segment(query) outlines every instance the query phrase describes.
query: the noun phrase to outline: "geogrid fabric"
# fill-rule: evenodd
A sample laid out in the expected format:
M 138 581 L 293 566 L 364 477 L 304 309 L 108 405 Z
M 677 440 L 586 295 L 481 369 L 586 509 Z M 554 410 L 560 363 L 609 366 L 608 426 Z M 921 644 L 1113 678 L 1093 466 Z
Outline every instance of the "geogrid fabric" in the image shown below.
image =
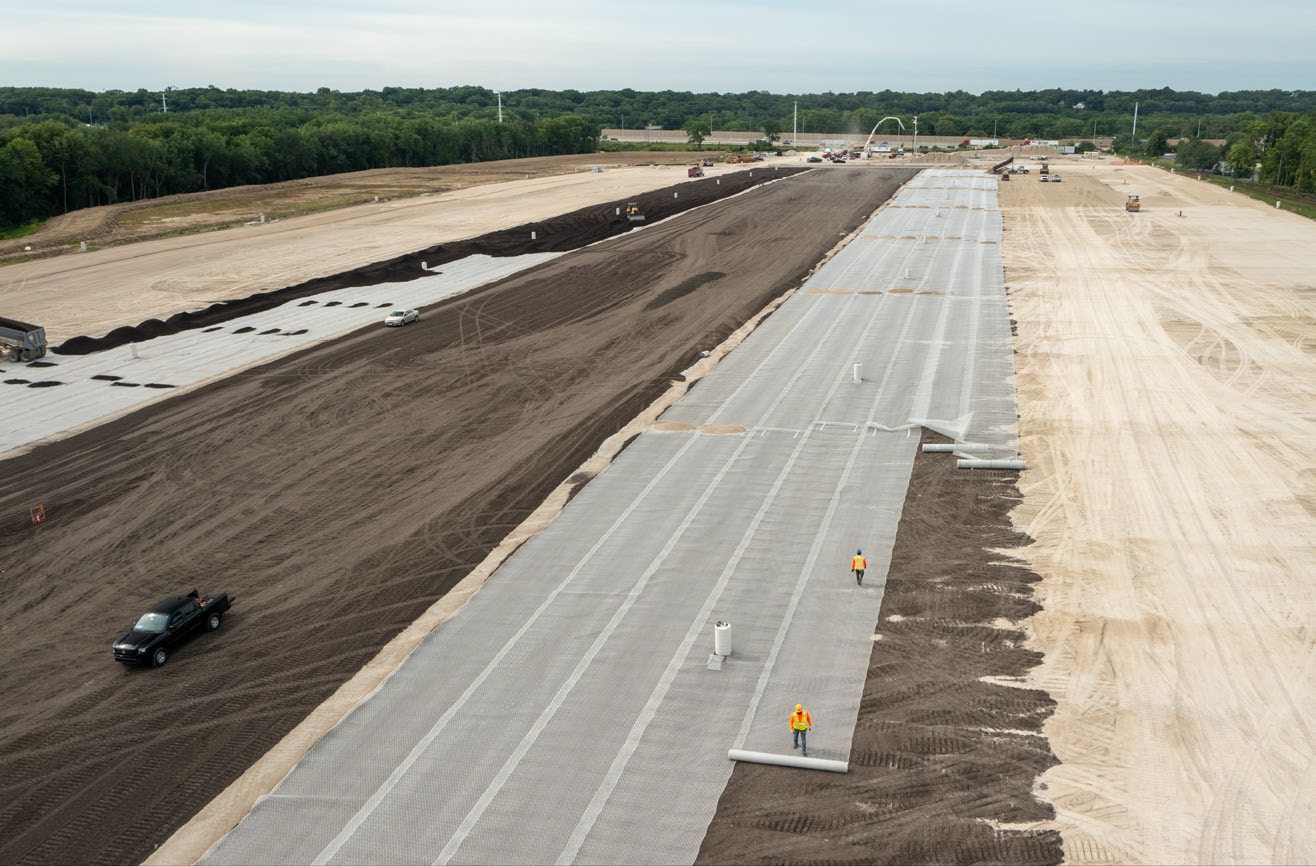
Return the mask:
M 944 169 L 920 174 L 853 240 L 662 419 L 668 429 L 643 433 L 546 528 L 519 549 L 464 608 L 435 631 L 379 690 L 317 744 L 270 796 L 204 858 L 207 863 L 683 863 L 693 861 L 731 770 L 728 748 L 791 753 L 787 717 L 798 701 L 813 714 L 810 756 L 847 760 L 888 564 L 922 424 L 1012 455 L 1017 443 L 1009 324 L 1002 279 L 995 177 Z M 716 621 L 732 623 L 733 652 L 720 667 L 709 664 Z M 861 546 L 870 560 L 864 587 L 848 572 L 849 556 Z
M 238 317 L 213 327 L 187 330 L 134 344 L 78 356 L 47 354 L 44 367 L 0 362 L 1 379 L 21 377 L 34 386 L 11 385 L 1 390 L 8 416 L 24 418 L 22 424 L 0 425 L 0 454 L 140 406 L 178 388 L 187 387 L 372 324 L 381 327 L 389 310 L 421 307 L 546 262 L 560 253 L 534 253 L 511 257 L 470 256 L 444 264 L 441 269 L 414 280 L 327 291 L 288 301 L 274 308 Z

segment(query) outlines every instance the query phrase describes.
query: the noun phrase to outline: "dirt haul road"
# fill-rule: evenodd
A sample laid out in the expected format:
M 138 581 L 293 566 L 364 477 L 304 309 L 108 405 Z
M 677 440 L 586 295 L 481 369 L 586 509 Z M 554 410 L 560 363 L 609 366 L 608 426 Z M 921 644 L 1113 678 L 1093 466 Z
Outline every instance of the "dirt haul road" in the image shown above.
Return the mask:
M 1316 581 L 1316 468 L 1316 224 L 1221 189 L 1146 167 L 1073 167 L 1059 187 L 1026 181 L 1001 185 L 1005 265 L 1015 319 L 1022 452 L 1029 461 L 1015 522 L 1037 541 L 1021 553 L 1042 579 L 1037 595 L 1044 609 L 1027 623 L 1045 659 L 1032 679 L 1058 702 L 1045 731 L 1061 763 L 1044 775 L 1045 795 L 1055 806 L 1067 863 L 1309 863 L 1316 859 L 1316 740 Z M 1133 216 L 1122 209 L 1126 193 L 1141 194 L 1143 212 Z
M 369 204 L 223 231 L 166 238 L 9 266 L 0 273 L 0 306 L 7 316 L 44 325 L 52 344 L 77 335 L 99 336 L 114 327 L 189 310 L 330 275 L 437 244 L 507 228 L 597 203 L 620 200 L 686 180 L 682 165 L 621 167 L 597 173 L 584 169 L 570 174 L 496 183 L 434 195 Z M 742 170 L 717 168 L 712 173 Z
M 0 497 L 0 617 L 6 636 L 0 684 L 0 862 L 137 862 L 274 743 L 385 643 L 473 567 L 607 436 L 667 387 L 665 381 L 800 278 L 912 172 L 808 172 L 576 253 L 430 310 L 419 324 L 400 329 L 374 328 L 230 379 L 6 462 L 6 483 Z M 109 642 L 151 600 L 195 585 L 234 592 L 239 600 L 220 635 L 199 637 L 156 671 L 121 671 L 110 658 Z M 26 524 L 32 498 L 45 503 L 50 520 L 35 530 Z

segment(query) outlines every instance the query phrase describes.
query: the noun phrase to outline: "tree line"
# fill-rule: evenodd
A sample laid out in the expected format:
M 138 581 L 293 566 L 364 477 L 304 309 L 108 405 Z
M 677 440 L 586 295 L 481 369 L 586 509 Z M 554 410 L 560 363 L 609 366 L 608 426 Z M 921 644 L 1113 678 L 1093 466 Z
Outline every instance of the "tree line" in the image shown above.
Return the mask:
M 580 116 L 567 114 L 532 120 L 509 118 L 504 122 L 474 117 L 452 119 L 396 110 L 346 114 L 264 106 L 258 108 L 162 112 L 135 120 L 93 125 L 73 121 L 69 116 L 45 115 L 34 121 L 0 124 L 0 231 L 80 208 L 239 185 L 269 183 L 372 168 L 419 167 L 520 157 L 595 152 L 601 130 Z
M 1135 142 L 1127 135 L 1116 137 L 1115 149 L 1121 152 L 1161 157 L 1173 150 L 1175 163 L 1186 168 L 1217 172 L 1241 179 L 1255 178 L 1264 183 L 1280 187 L 1290 187 L 1301 193 L 1316 193 L 1316 110 L 1303 113 L 1275 111 L 1262 118 L 1252 119 L 1228 135 L 1222 144 L 1191 137 L 1180 139 L 1175 148 L 1170 147 L 1168 134 L 1161 128 L 1154 129 L 1146 139 Z
M 251 183 L 264 183 L 376 167 L 424 166 L 513 157 L 594 151 L 604 127 L 764 131 L 839 132 L 866 132 L 886 115 L 899 116 L 908 128 L 917 114 L 920 133 L 975 137 L 1083 139 L 1123 134 L 1126 149 L 1135 102 L 1139 110 L 1139 127 L 1193 140 L 1229 138 L 1230 166 L 1242 166 L 1249 146 L 1265 171 L 1298 187 L 1310 182 L 1309 158 L 1305 163 L 1316 91 L 1242 91 L 1206 94 L 1165 89 L 1111 92 L 1069 89 L 931 93 L 871 92 L 804 94 L 546 90 L 530 89 L 502 92 L 503 122 L 497 120 L 499 94 L 484 87 L 386 88 L 377 91 L 341 92 L 325 88 L 307 93 L 209 88 L 168 90 L 164 112 L 159 92 L 0 87 L 0 230 L 82 207 Z

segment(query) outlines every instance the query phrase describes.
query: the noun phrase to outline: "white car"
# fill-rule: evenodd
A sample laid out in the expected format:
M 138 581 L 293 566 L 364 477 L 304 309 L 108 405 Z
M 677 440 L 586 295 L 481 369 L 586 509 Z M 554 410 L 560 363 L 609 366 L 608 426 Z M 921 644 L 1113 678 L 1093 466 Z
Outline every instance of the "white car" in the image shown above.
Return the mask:
M 418 311 L 413 309 L 405 310 L 394 310 L 390 312 L 384 321 L 385 326 L 401 326 L 413 322 L 418 321 L 419 317 Z

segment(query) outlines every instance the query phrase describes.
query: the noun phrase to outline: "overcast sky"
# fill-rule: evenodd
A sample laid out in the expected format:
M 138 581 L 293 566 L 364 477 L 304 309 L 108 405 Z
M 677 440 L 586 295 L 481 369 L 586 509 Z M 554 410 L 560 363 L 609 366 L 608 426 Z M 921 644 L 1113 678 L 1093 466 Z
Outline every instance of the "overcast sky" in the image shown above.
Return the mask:
M 82 87 L 95 90 L 206 86 L 292 90 L 480 85 L 496 89 L 543 88 L 802 92 L 876 90 L 928 91 L 1068 87 L 1110 90 L 1165 86 L 1209 92 L 1257 88 L 1316 89 L 1316 0 L 1230 0 L 997 3 L 955 0 L 850 3 L 688 0 L 554 0 L 481 2 L 325 0 L 64 0 L 21 4 L 0 0 L 0 84 Z

